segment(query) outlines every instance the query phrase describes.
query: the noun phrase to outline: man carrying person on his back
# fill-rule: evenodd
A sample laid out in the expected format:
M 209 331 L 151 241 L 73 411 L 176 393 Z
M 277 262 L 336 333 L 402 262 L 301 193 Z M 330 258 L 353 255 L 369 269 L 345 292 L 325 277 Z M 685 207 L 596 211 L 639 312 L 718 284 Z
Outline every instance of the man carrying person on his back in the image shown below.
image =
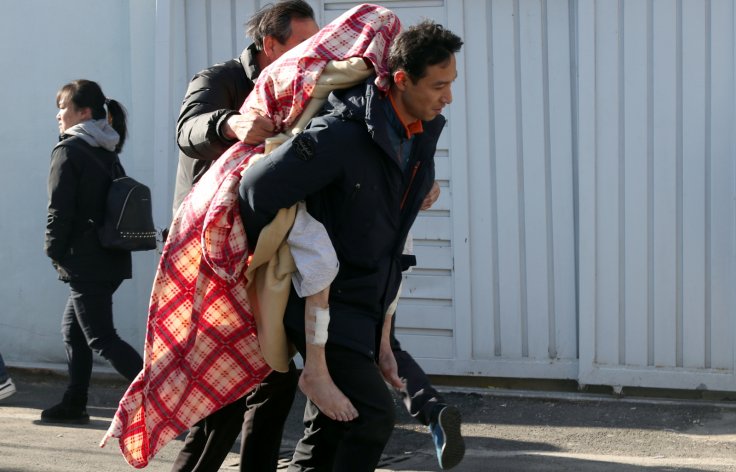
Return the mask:
M 261 230 L 282 210 L 304 200 L 310 215 L 324 225 L 340 264 L 339 271 L 328 290 L 301 299 L 293 288 L 283 317 L 287 335 L 305 359 L 320 351 L 326 360 L 323 382 L 333 385 L 348 398 L 358 415 L 332 417 L 324 412 L 325 407 L 306 390 L 308 401 L 304 416 L 306 431 L 295 452 L 289 471 L 326 470 L 374 471 L 394 424 L 393 402 L 383 379 L 400 390 L 403 386 L 391 344 L 392 312 L 388 309 L 400 290 L 402 253 L 408 233 L 434 182 L 434 151 L 445 120 L 439 113 L 452 100 L 451 85 L 457 76 L 455 56 L 462 44 L 460 37 L 427 20 L 399 34 L 390 50 L 388 64 L 392 81 L 387 94 L 379 91 L 372 77 L 358 86 L 331 93 L 323 114 L 312 119 L 306 129 L 251 166 L 241 180 L 240 203 L 248 241 L 257 241 Z M 442 468 L 456 466 L 465 451 L 459 434 L 460 418 L 456 409 L 437 403 L 429 413 L 429 419 Z M 458 441 L 446 456 L 448 435 Z
M 274 125 L 269 119 L 256 115 L 241 115 L 238 110 L 252 89 L 260 71 L 287 51 L 314 34 L 318 29 L 311 6 L 301 0 L 285 0 L 263 8 L 247 21 L 247 34 L 255 41 L 237 58 L 211 67 L 196 74 L 189 85 L 177 124 L 177 142 L 181 151 L 177 173 L 174 208 L 174 214 L 188 192 L 220 155 L 238 140 L 250 144 L 260 143 L 274 134 Z M 291 362 L 287 373 L 272 372 L 252 393 L 212 414 L 192 427 L 171 472 L 218 470 L 242 428 L 240 470 L 276 470 L 283 426 L 293 401 L 299 374 Z M 408 411 L 423 424 L 431 426 L 440 464 L 447 468 L 460 460 L 465 452 L 460 430 L 460 417 L 456 408 L 447 405 L 412 356 L 401 348 L 391 330 L 391 340 L 400 375 L 406 381 L 400 392 Z M 422 209 L 428 209 L 440 195 L 436 182 L 422 204 Z

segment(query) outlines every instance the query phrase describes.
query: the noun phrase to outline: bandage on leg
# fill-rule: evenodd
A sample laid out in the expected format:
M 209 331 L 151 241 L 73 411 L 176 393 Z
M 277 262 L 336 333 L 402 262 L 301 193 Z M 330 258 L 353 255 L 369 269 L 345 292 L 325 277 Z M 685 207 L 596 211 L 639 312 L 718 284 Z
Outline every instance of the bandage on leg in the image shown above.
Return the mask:
M 316 306 L 307 305 L 305 313 L 305 329 L 306 343 L 324 347 L 328 338 L 328 330 L 330 317 L 329 308 L 323 308 Z

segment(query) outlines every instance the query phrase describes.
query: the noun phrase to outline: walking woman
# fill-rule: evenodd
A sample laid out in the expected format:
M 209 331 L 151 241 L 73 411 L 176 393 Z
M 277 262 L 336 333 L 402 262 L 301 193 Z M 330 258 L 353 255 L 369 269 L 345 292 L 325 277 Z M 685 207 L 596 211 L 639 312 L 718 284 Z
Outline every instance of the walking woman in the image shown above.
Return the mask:
M 69 375 L 69 383 L 60 403 L 42 411 L 41 422 L 81 424 L 90 422 L 86 407 L 94 351 L 107 360 L 121 374 L 131 382 L 142 368 L 142 359 L 139 353 L 117 335 L 113 321 L 112 296 L 123 280 L 131 278 L 131 256 L 128 251 L 110 250 L 101 247 L 97 234 L 97 222 L 102 222 L 107 192 L 112 180 L 112 168 L 126 138 L 126 115 L 121 103 L 106 98 L 98 84 L 88 80 L 76 80 L 61 87 L 56 96 L 60 141 L 53 149 L 48 183 L 48 211 L 45 238 L 45 251 L 62 281 L 69 284 L 70 292 L 62 317 L 62 333 L 66 351 Z

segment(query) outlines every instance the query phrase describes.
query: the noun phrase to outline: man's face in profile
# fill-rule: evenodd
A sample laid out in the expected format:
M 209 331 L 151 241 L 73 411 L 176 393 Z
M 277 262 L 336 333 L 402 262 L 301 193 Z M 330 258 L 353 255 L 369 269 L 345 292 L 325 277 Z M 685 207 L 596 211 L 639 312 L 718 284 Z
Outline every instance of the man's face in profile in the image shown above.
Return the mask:
M 456 61 L 454 53 L 447 61 L 435 65 L 427 66 L 425 75 L 414 83 L 405 71 L 397 71 L 394 75 L 395 86 L 399 91 L 397 106 L 405 122 L 412 122 L 417 120 L 430 121 L 442 112 L 444 107 L 452 101 L 452 93 L 451 86 L 457 76 Z

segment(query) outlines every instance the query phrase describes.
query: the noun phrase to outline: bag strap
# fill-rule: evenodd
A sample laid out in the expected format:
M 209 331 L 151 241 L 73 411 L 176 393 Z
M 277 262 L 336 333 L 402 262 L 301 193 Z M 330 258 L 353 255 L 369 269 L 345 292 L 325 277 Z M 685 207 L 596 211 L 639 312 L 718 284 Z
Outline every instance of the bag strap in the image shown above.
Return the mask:
M 73 136 L 58 143 L 55 147 L 68 146 L 80 150 L 88 156 L 98 165 L 103 168 L 108 175 L 114 180 L 127 175 L 117 153 L 114 153 L 115 157 L 115 160 L 112 165 L 111 169 L 106 168 L 97 156 L 93 153 L 90 145 L 86 143 L 83 139 L 77 136 Z

